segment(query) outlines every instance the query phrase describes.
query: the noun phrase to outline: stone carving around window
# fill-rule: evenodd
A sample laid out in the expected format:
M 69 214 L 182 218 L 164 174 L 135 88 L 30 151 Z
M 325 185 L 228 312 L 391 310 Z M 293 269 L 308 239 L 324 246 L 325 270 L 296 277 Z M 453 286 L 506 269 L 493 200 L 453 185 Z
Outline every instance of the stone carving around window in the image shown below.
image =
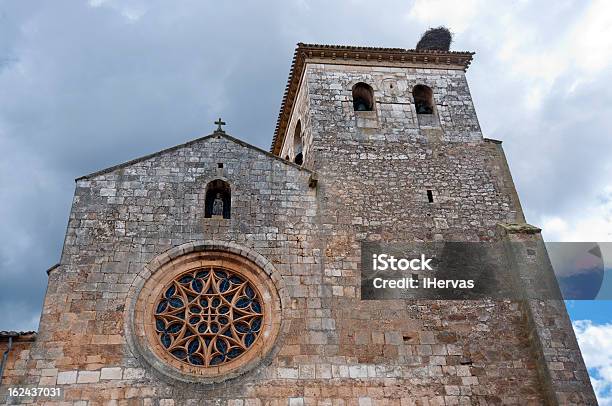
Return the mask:
M 260 334 L 264 317 L 261 296 L 251 282 L 232 270 L 218 267 L 203 267 L 190 270 L 177 276 L 167 285 L 158 299 L 154 316 L 157 336 L 162 347 L 177 360 L 195 366 L 209 367 L 225 364 L 242 356 L 256 341 Z
M 288 299 L 283 296 L 272 276 L 277 272 L 268 261 L 245 248 L 238 248 L 236 244 L 210 241 L 210 248 L 195 250 L 195 245 L 186 244 L 156 258 L 147 267 L 150 273 L 144 272 L 141 286 L 135 289 L 133 303 L 128 305 L 130 317 L 128 333 L 132 347 L 154 370 L 177 381 L 208 384 L 220 382 L 241 375 L 267 362 L 278 350 L 277 339 L 283 330 L 283 305 Z

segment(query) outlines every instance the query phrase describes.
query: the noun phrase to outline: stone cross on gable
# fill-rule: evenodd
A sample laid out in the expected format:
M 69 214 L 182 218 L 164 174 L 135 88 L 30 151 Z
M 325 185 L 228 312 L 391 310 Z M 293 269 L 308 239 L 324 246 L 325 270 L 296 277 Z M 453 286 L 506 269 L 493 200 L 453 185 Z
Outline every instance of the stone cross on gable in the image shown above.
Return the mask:
M 220 132 L 224 133 L 224 131 L 222 127 L 222 125 L 226 125 L 226 122 L 222 121 L 220 117 L 218 120 L 213 123 L 218 125 L 218 128 L 214 131 L 216 132 Z

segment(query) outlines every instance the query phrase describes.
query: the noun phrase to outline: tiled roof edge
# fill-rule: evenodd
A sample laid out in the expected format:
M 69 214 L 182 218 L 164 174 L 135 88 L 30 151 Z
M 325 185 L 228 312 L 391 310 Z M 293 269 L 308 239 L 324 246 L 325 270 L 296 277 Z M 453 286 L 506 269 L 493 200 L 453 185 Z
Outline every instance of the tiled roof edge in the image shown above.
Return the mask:
M 17 339 L 21 341 L 32 341 L 36 339 L 37 335 L 37 331 L 0 331 L 0 341 L 4 341 L 10 338 Z

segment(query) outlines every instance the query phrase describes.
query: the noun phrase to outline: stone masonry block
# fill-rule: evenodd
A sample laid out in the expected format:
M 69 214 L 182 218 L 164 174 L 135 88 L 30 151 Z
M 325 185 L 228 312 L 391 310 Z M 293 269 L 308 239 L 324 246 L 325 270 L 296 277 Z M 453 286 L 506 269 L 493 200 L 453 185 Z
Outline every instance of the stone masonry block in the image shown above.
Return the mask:
M 100 378 L 100 371 L 79 371 L 77 381 L 77 383 L 95 383 L 99 382 Z
M 68 384 L 72 384 L 76 383 L 77 379 L 77 371 L 65 371 L 63 372 L 59 372 L 57 376 L 57 384 L 59 385 Z

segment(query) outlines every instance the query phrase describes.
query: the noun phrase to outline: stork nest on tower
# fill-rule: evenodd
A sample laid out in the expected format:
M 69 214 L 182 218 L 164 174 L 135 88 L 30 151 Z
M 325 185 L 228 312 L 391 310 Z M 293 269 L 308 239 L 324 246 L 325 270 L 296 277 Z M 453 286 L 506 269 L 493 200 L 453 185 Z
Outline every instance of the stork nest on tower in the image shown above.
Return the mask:
M 436 28 L 430 28 L 424 33 L 419 41 L 416 46 L 416 50 L 432 50 L 449 51 L 452 40 L 452 35 L 450 31 L 445 27 L 441 26 Z

